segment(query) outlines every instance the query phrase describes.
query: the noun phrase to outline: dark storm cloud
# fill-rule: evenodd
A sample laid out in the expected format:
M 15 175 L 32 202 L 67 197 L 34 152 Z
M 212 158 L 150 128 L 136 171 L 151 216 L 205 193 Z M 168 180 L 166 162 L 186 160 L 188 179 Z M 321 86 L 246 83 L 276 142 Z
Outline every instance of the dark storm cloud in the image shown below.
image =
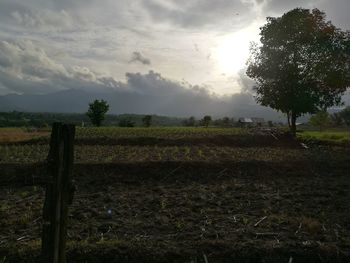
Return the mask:
M 150 59 L 149 59 L 145 57 L 139 52 L 135 52 L 137 51 L 133 52 L 130 60 L 129 63 L 135 62 L 139 62 L 144 65 L 150 65 L 151 63 Z
M 227 97 L 220 97 L 214 96 L 207 92 L 204 88 L 198 87 L 185 87 L 178 83 L 162 77 L 159 73 L 154 72 L 150 72 L 146 74 L 134 73 L 127 73 L 127 82 L 116 82 L 112 85 L 117 88 L 108 91 L 102 90 L 97 84 L 94 90 L 87 92 L 85 88 L 77 87 L 68 90 L 40 95 L 29 94 L 0 96 L 0 110 L 14 110 L 56 112 L 85 112 L 87 106 L 90 101 L 97 98 L 107 100 L 110 105 L 111 113 L 120 114 L 120 113 L 155 114 L 184 117 L 193 116 L 199 118 L 209 114 L 215 118 L 225 116 L 237 117 L 246 116 L 255 116 L 268 118 L 277 120 L 279 115 L 270 109 L 259 106 L 255 103 L 253 97 L 249 94 L 243 93 L 237 94 Z M 114 80 L 108 79 L 104 79 L 106 84 Z M 80 84 L 88 84 L 88 82 L 80 82 Z M 68 87 L 73 87 L 67 81 Z
M 238 94 L 231 97 L 220 97 L 210 93 L 206 88 L 182 83 L 165 78 L 159 73 L 150 70 L 147 74 L 135 73 L 126 73 L 126 82 L 122 82 L 108 76 L 102 76 L 83 66 L 66 67 L 48 56 L 46 52 L 31 41 L 12 42 L 0 41 L 0 92 L 19 93 L 24 95 L 10 95 L 0 97 L 0 110 L 53 111 L 67 111 L 84 112 L 89 101 L 96 97 L 108 99 L 113 113 L 152 113 L 179 116 L 187 116 L 194 115 L 198 117 L 207 114 L 215 116 L 249 115 L 260 116 L 267 113 L 276 116 L 275 112 L 256 105 L 250 94 Z
M 234 24 L 246 22 L 248 18 L 252 13 L 252 9 L 253 5 L 252 2 L 243 2 L 239 0 L 225 0 L 207 1 L 203 0 L 183 1 L 170 1 L 171 5 L 166 1 L 163 3 L 153 0 L 148 1 L 144 1 L 143 4 L 153 20 L 160 22 L 168 22 L 168 23 L 186 28 L 191 28 L 209 26 L 217 27 L 224 21 L 230 23 L 228 26 L 233 26 Z

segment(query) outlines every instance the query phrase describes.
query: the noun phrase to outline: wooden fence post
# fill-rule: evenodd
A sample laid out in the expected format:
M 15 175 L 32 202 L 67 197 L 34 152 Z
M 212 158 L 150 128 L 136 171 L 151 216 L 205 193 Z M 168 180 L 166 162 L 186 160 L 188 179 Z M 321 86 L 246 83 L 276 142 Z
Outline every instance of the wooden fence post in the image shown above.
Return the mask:
M 66 247 L 67 225 L 68 213 L 68 205 L 71 204 L 73 198 L 74 188 L 72 181 L 72 172 L 74 157 L 74 146 L 75 126 L 69 124 L 53 123 L 50 142 L 50 148 L 47 161 L 48 161 L 49 178 L 46 188 L 45 200 L 43 210 L 42 254 L 42 260 L 46 263 L 66 263 L 66 257 L 65 253 Z

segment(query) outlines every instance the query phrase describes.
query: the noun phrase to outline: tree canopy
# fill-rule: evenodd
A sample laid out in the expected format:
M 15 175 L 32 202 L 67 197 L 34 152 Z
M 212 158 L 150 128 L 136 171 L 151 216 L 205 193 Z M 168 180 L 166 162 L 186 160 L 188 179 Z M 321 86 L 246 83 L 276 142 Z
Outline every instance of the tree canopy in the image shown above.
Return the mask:
M 143 125 L 146 127 L 150 127 L 152 122 L 152 115 L 145 115 L 142 119 Z
M 183 125 L 185 126 L 192 127 L 196 125 L 196 120 L 194 116 L 192 116 L 187 119 L 183 121 Z
M 102 121 L 105 119 L 105 115 L 109 109 L 109 106 L 105 100 L 93 100 L 95 101 L 89 104 L 89 108 L 87 114 L 87 115 L 90 119 L 90 120 L 93 125 L 98 127 L 101 126 Z
M 331 119 L 329 113 L 325 111 L 320 111 L 318 112 L 312 116 L 311 116 L 309 121 L 311 125 L 319 127 L 319 129 L 320 131 L 331 124 Z
M 205 126 L 203 127 L 208 127 L 210 123 L 212 120 L 211 116 L 207 115 L 206 116 L 205 115 L 201 121 L 201 125 Z
M 317 9 L 312 10 L 297 8 L 286 13 L 281 17 L 268 17 L 267 22 L 261 29 L 260 34 L 261 47 L 256 44 L 251 48 L 251 56 L 248 62 L 247 75 L 256 81 L 255 89 L 257 102 L 264 106 L 267 106 L 287 114 L 291 129 L 295 135 L 296 125 L 296 118 L 306 113 L 314 113 L 320 110 L 325 110 L 331 106 L 341 104 L 341 96 L 350 85 L 350 31 L 343 31 L 333 25 L 330 21 L 326 21 L 325 13 Z

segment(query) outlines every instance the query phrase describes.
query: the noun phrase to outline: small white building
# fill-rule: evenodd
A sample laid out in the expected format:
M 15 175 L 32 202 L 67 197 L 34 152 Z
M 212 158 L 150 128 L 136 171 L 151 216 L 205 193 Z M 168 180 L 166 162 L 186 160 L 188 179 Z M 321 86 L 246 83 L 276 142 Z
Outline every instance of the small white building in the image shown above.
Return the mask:
M 243 126 L 262 126 L 266 123 L 265 122 L 264 118 L 257 118 L 255 117 L 251 118 L 241 117 L 243 118 L 239 118 L 238 122 Z
M 242 118 L 244 117 L 238 119 L 238 123 L 243 127 L 249 127 L 253 125 L 253 122 L 251 118 Z
M 253 122 L 254 121 L 250 118 L 239 118 L 238 122 L 242 124 L 252 124 Z

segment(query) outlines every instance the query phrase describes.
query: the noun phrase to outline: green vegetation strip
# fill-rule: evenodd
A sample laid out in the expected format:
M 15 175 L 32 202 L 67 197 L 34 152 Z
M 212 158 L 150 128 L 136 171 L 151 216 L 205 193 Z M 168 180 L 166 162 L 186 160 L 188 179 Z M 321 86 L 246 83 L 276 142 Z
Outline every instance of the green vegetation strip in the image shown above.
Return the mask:
M 350 131 L 305 131 L 298 134 L 298 137 L 302 139 L 303 140 L 315 140 L 328 142 L 345 143 L 350 143 Z

